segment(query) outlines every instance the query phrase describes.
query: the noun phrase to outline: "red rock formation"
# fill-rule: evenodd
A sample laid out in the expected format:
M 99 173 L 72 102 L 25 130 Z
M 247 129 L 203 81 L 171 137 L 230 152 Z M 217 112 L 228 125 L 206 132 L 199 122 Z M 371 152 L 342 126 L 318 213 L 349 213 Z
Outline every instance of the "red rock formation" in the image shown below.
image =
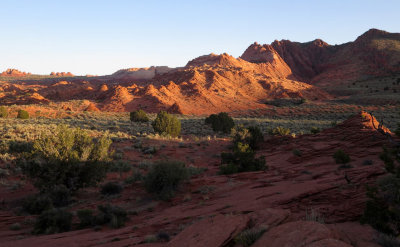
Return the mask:
M 400 50 L 398 49 L 400 42 L 400 34 L 396 33 L 390 33 L 375 29 L 371 29 L 359 37 L 353 42 L 332 46 L 319 39 L 310 42 L 304 43 L 293 42 L 288 40 L 275 41 L 270 45 L 260 45 L 255 43 L 246 50 L 240 58 L 251 62 L 262 63 L 266 62 L 278 54 L 290 68 L 296 78 L 303 81 L 310 82 L 329 83 L 333 84 L 340 80 L 353 81 L 368 76 L 380 76 L 389 75 L 400 72 Z
M 75 76 L 70 72 L 52 72 L 51 71 L 50 76 L 63 77 L 70 77 Z
M 16 69 L 7 69 L 7 70 L 1 73 L 0 76 L 18 77 L 22 77 L 24 76 L 32 74 L 30 73 L 22 72 Z
M 92 112 L 96 112 L 101 111 L 94 105 L 96 104 L 90 103 L 85 110 L 86 111 Z

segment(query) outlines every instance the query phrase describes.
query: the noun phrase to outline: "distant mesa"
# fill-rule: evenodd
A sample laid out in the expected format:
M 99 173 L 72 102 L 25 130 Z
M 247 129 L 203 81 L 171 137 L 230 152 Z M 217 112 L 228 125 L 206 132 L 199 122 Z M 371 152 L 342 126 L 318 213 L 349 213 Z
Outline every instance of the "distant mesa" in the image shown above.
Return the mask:
M 21 77 L 29 75 L 31 75 L 31 73 L 22 72 L 16 69 L 7 69 L 7 70 L 1 73 L 0 75 L 3 76 L 17 77 Z
M 52 72 L 51 71 L 50 76 L 62 77 L 65 77 L 74 76 L 71 72 Z

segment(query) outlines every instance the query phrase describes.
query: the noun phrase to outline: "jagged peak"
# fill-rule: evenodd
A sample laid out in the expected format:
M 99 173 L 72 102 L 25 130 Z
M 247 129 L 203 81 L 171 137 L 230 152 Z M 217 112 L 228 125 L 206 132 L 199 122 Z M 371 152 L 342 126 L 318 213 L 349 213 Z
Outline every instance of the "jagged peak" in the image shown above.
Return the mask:
M 356 42 L 364 41 L 366 40 L 370 40 L 378 38 L 385 38 L 395 36 L 399 39 L 400 35 L 399 33 L 390 33 L 383 30 L 378 29 L 374 28 L 372 28 L 370 29 L 358 37 L 355 41 Z
M 234 57 L 226 53 L 221 54 L 217 54 L 211 53 L 207 55 L 200 56 L 188 62 L 186 66 L 184 67 L 194 67 L 206 65 L 209 65 L 213 66 L 217 65 L 226 66 L 236 66 L 234 67 L 240 66 L 240 61 Z
M 321 39 L 316 39 L 311 42 L 311 43 L 316 46 L 321 47 L 325 47 L 330 46 L 330 45 Z

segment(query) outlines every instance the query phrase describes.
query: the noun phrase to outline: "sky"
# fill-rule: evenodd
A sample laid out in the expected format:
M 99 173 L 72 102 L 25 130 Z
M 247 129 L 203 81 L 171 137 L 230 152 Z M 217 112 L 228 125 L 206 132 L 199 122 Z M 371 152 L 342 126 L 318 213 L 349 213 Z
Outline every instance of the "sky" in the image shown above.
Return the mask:
M 339 44 L 355 40 L 360 35 L 371 28 L 376 28 L 392 32 L 400 32 L 400 0 L 288 0 L 284 1 L 254 0 L 199 0 L 195 1 L 143 0 L 12 0 L 0 0 L 0 72 L 12 68 L 36 74 L 48 74 L 52 72 L 71 72 L 77 75 L 106 75 L 124 68 L 158 66 L 182 67 L 190 60 L 202 55 L 213 53 L 219 54 L 225 52 L 238 58 L 249 45 L 256 41 L 261 44 L 270 43 L 275 40 L 288 39 L 293 41 L 306 42 L 319 38 L 330 44 Z

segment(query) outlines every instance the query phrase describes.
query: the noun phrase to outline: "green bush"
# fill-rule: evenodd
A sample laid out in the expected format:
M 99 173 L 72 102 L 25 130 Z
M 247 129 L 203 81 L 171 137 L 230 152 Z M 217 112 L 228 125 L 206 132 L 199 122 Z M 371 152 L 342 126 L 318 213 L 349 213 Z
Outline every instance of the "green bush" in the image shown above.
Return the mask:
M 149 120 L 148 116 L 147 116 L 146 112 L 140 109 L 139 110 L 132 112 L 130 112 L 130 120 L 133 122 L 148 122 Z
M 79 220 L 79 227 L 83 228 L 92 226 L 95 222 L 95 218 L 93 210 L 89 209 L 82 209 L 77 211 L 77 216 Z
M 47 195 L 43 195 L 37 194 L 39 195 L 33 195 L 26 198 L 23 202 L 23 210 L 28 213 L 31 214 L 40 214 L 44 211 L 51 209 L 53 206 L 51 198 Z
M 43 192 L 50 191 L 54 186 L 63 185 L 70 190 L 74 191 L 84 187 L 92 186 L 103 180 L 106 174 L 106 166 L 110 159 L 109 148 L 112 142 L 107 136 L 103 136 L 95 141 L 87 132 L 80 129 L 72 129 L 65 126 L 59 126 L 53 135 L 43 135 L 33 143 L 33 152 L 20 159 L 18 163 L 23 173 L 32 181 L 36 188 Z
M 153 164 L 150 170 L 147 174 L 144 180 L 144 184 L 146 189 L 149 193 L 153 193 L 157 195 L 160 199 L 165 200 L 171 199 L 174 195 L 174 193 L 178 187 L 184 180 L 188 179 L 188 171 L 183 162 L 175 161 L 159 161 Z
M 230 133 L 231 130 L 234 126 L 234 122 L 232 118 L 226 113 L 224 112 L 222 112 L 218 114 L 212 114 L 208 117 L 205 119 L 205 123 L 209 125 L 211 125 L 212 129 L 216 132 L 220 131 L 224 133 Z
M 106 204 L 108 205 L 99 205 L 98 208 L 99 212 L 96 216 L 95 218 L 96 224 L 110 224 L 110 227 L 115 228 L 119 228 L 125 225 L 125 223 L 127 220 L 127 212 L 123 209 L 119 207 Z
M 105 184 L 104 184 L 101 189 L 101 194 L 106 195 L 111 195 L 120 194 L 122 192 L 123 188 L 120 184 L 113 182 L 109 182 Z
M 41 214 L 37 219 L 34 226 L 34 231 L 32 231 L 36 234 L 51 234 L 63 232 L 71 230 L 72 214 L 62 209 L 51 209 L 41 213 Z
M 342 150 L 340 149 L 336 151 L 333 156 L 334 159 L 337 164 L 345 164 L 349 162 L 350 162 L 350 156 Z
M 0 118 L 7 118 L 8 114 L 8 111 L 6 107 L 4 106 L 0 106 Z
M 164 111 L 161 111 L 153 122 L 152 124 L 154 131 L 160 134 L 167 135 L 171 135 L 169 136 L 175 137 L 179 136 L 179 135 L 181 131 L 181 122 L 175 116 L 171 115 Z
M 285 128 L 281 126 L 279 126 L 274 128 L 270 130 L 269 129 L 269 134 L 272 135 L 285 136 L 290 135 L 291 132 L 289 128 Z
M 244 144 L 240 142 L 235 144 L 232 153 L 222 153 L 221 156 L 220 174 L 226 174 L 224 175 L 240 172 L 257 171 L 264 170 L 267 168 L 265 164 L 265 158 L 266 157 L 262 156 L 256 159 L 254 150 L 252 150 L 248 144 Z
M 17 118 L 22 119 L 29 119 L 29 113 L 27 111 L 23 110 L 19 109 L 21 110 L 18 110 Z
M 259 145 L 264 139 L 263 135 L 261 131 L 258 127 L 254 126 L 249 126 L 251 127 L 246 128 L 242 125 L 240 125 L 233 128 L 232 127 L 231 134 L 234 143 L 238 143 L 239 142 L 247 144 L 253 149 L 257 149 Z

